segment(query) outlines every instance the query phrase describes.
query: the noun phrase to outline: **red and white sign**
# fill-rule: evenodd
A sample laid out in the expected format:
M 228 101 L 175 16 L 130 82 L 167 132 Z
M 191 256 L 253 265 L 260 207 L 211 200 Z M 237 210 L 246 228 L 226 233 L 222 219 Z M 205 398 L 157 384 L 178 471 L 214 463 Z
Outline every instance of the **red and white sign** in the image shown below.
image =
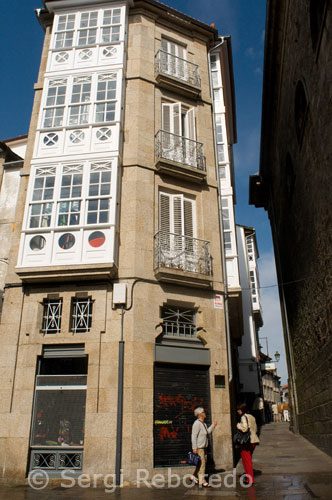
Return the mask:
M 225 308 L 224 307 L 223 302 L 223 296 L 221 295 L 216 294 L 214 300 L 214 308 L 221 309 Z

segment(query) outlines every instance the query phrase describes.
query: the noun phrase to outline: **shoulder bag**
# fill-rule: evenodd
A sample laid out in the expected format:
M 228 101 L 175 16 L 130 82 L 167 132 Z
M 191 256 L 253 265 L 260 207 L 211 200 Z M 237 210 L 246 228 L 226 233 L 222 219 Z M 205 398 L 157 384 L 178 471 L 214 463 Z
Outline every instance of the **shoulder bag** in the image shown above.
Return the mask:
M 200 463 L 201 459 L 201 457 L 197 454 L 195 454 L 191 451 L 189 451 L 187 455 L 187 464 L 196 466 Z
M 246 421 L 247 419 L 248 431 L 244 432 L 238 429 L 235 433 L 233 437 L 233 443 L 236 445 L 241 445 L 250 443 L 251 434 L 250 432 L 248 420 L 245 414 Z

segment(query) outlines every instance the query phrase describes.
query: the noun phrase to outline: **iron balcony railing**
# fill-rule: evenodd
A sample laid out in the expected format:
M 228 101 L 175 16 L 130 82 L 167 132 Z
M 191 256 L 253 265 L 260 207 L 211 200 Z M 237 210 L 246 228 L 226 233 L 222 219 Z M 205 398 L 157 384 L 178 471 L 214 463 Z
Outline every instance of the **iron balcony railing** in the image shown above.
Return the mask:
M 161 130 L 159 130 L 155 137 L 155 150 L 157 158 L 167 159 L 172 161 L 193 167 L 204 172 L 206 171 L 205 160 L 203 152 L 203 144 L 193 140 Z
M 188 323 L 168 321 L 164 320 L 162 324 L 163 334 L 166 336 L 177 338 L 196 338 L 196 325 Z
M 159 231 L 155 236 L 155 268 L 163 267 L 207 275 L 211 275 L 211 259 L 209 246 L 209 242 L 204 240 L 162 231 Z
M 157 53 L 155 57 L 155 68 L 156 74 L 162 73 L 171 76 L 195 86 L 200 88 L 201 83 L 197 65 L 179 57 L 160 49 Z

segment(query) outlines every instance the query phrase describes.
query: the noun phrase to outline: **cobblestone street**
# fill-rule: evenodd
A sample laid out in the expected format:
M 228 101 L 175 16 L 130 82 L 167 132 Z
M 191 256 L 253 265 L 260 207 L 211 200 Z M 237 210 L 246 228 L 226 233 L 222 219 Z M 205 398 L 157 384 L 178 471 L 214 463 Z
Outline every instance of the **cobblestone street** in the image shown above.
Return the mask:
M 201 490 L 197 487 L 187 489 L 182 486 L 174 489 L 160 489 L 144 487 L 138 488 L 134 485 L 120 489 L 112 493 L 105 492 L 105 488 L 64 488 L 57 484 L 52 484 L 45 489 L 36 492 L 28 486 L 2 485 L 0 492 L 0 500 L 56 500 L 62 498 L 67 500 L 86 499 L 96 500 L 113 496 L 122 500 L 142 499 L 147 500 L 180 499 L 196 500 L 203 497 L 231 499 L 268 500 L 280 499 L 289 500 L 304 500 L 318 498 L 323 500 L 332 499 L 332 459 L 316 448 L 301 436 L 295 435 L 288 430 L 288 423 L 274 423 L 265 426 L 262 431 L 260 446 L 256 448 L 253 461 L 255 473 L 256 487 L 244 488 L 239 485 L 239 475 L 243 473 L 242 464 L 237 465 L 237 482 L 235 487 L 226 488 L 224 479 L 228 471 L 221 474 L 222 487 Z

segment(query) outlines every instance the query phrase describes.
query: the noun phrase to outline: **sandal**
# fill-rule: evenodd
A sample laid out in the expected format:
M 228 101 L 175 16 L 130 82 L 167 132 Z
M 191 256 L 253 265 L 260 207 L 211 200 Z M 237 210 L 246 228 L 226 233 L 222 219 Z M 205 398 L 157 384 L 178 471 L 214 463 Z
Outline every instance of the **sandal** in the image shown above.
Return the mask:
M 200 484 L 199 483 L 198 479 L 196 479 L 193 475 L 191 478 L 191 482 L 192 480 L 195 484 L 196 485 Z
M 202 486 L 203 487 L 207 488 L 211 488 L 211 485 L 208 483 L 203 483 Z

